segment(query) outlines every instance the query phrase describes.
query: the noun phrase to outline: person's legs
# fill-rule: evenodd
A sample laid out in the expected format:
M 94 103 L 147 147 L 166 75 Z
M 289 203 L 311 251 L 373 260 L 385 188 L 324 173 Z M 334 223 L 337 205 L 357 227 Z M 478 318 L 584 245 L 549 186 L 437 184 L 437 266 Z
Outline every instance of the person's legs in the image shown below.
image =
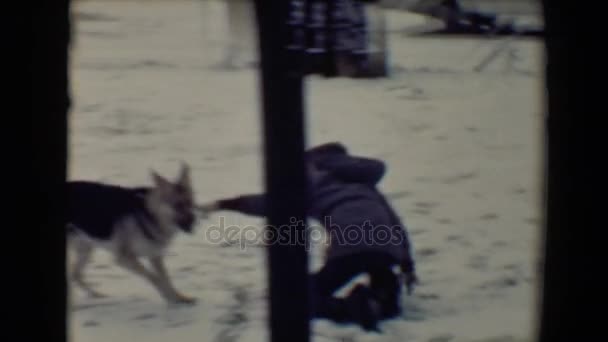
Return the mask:
M 400 284 L 399 279 L 392 269 L 396 262 L 390 255 L 379 253 L 362 253 L 330 260 L 318 273 L 311 276 L 312 312 L 314 318 L 326 318 L 338 322 L 354 322 L 371 327 L 375 326 L 375 318 L 391 318 L 400 314 Z M 334 293 L 357 275 L 363 273 L 368 273 L 370 277 L 370 287 L 359 285 L 345 298 L 334 297 Z M 379 306 L 378 311 L 379 317 L 374 318 L 376 314 L 375 303 Z
M 358 263 L 348 263 L 348 258 L 338 262 L 331 262 L 325 267 L 311 278 L 312 310 L 312 317 L 329 319 L 337 323 L 355 323 L 360 325 L 364 329 L 368 331 L 378 331 L 377 324 L 380 317 L 380 306 L 375 299 L 370 288 L 362 285 L 357 285 L 346 298 L 339 298 L 334 296 L 335 291 L 344 285 L 356 275 L 360 273 Z
M 379 305 L 379 315 L 381 319 L 392 318 L 400 315 L 401 311 L 400 301 L 401 297 L 401 289 L 402 285 L 399 277 L 392 269 L 398 265 L 398 261 L 388 253 L 372 252 L 352 256 L 351 262 L 359 265 L 363 271 L 370 276 L 369 293 Z
M 340 259 L 329 261 L 316 274 L 312 275 L 310 280 L 312 304 L 312 316 L 316 318 L 325 318 L 333 320 L 337 322 L 344 322 L 348 320 L 348 312 L 344 299 L 334 297 L 333 295 L 339 288 L 343 286 L 361 271 L 352 263 L 346 262 L 349 260 Z
M 379 320 L 393 318 L 400 315 L 401 311 L 400 304 L 400 294 L 401 284 L 397 275 L 393 272 L 393 268 L 397 263 L 396 259 L 390 255 L 385 253 L 369 252 L 351 256 L 349 261 L 354 264 L 358 265 L 363 272 L 369 274 L 370 280 L 369 287 L 362 284 L 357 285 L 345 299 L 345 306 L 351 320 L 358 323 L 366 330 L 380 331 L 377 326 Z
M 401 296 L 401 284 L 397 275 L 392 270 L 390 267 L 381 267 L 370 270 L 370 286 L 373 296 L 376 298 L 380 305 L 380 315 L 382 319 L 398 317 L 401 313 L 401 308 L 400 304 Z
M 371 331 L 380 331 L 377 326 L 382 314 L 381 306 L 369 287 L 359 283 L 344 300 L 350 321 L 355 322 L 361 326 L 364 330 Z

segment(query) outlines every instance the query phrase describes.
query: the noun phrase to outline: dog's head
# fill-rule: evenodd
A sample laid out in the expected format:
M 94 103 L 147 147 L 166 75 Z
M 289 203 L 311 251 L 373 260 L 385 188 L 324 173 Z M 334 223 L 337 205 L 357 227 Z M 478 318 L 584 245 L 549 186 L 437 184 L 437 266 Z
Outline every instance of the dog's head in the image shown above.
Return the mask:
M 159 217 L 165 223 L 176 227 L 185 232 L 191 233 L 195 222 L 194 205 L 194 194 L 191 184 L 188 164 L 182 163 L 181 171 L 176 181 L 172 182 L 161 176 L 154 171 L 151 172 L 154 183 L 154 186 L 148 195 L 148 204 Z

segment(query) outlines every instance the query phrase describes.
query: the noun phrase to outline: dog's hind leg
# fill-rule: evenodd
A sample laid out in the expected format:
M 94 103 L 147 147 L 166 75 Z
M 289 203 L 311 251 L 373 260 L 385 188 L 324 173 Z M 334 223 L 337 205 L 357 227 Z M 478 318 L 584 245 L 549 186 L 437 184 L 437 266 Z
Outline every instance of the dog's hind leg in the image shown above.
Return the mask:
M 83 290 L 91 297 L 97 298 L 101 298 L 105 297 L 105 295 L 94 290 L 84 279 L 84 270 L 86 266 L 90 261 L 92 256 L 93 249 L 92 245 L 80 239 L 75 239 L 71 242 L 73 242 L 76 260 L 72 266 L 71 275 L 72 280 Z
M 162 282 L 164 282 L 166 288 L 170 289 L 172 293 L 172 297 L 179 303 L 192 304 L 196 302 L 196 299 L 182 294 L 177 291 L 171 282 L 162 257 L 150 257 L 150 263 Z
M 168 281 L 166 281 L 162 275 L 150 271 L 133 255 L 126 253 L 122 253 L 117 256 L 116 263 L 120 266 L 148 280 L 152 284 L 165 300 L 171 303 L 185 303 L 184 299 L 173 288 Z

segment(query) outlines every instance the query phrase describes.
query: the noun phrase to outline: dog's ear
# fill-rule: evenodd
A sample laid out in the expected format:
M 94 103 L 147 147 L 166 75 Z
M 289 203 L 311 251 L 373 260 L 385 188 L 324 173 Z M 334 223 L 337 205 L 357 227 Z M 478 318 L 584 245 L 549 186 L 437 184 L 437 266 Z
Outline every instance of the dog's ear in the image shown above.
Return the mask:
M 179 176 L 177 182 L 177 184 L 179 184 L 187 188 L 190 188 L 190 183 L 191 185 L 190 178 L 190 169 L 187 163 L 186 163 L 182 161 L 181 163 L 181 167 Z
M 169 193 L 172 187 L 172 184 L 167 179 L 163 177 L 153 170 L 150 171 L 150 172 L 156 188 L 162 192 L 160 193 Z

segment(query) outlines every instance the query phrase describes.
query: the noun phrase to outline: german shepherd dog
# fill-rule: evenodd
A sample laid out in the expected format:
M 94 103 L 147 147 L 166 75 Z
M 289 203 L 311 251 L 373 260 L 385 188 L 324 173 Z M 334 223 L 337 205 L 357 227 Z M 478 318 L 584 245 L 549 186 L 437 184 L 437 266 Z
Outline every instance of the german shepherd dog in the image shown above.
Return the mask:
M 84 281 L 84 270 L 91 258 L 94 248 L 99 247 L 112 253 L 118 265 L 148 280 L 168 303 L 194 303 L 195 299 L 184 295 L 177 291 L 170 281 L 164 262 L 164 253 L 176 234 L 181 231 L 192 234 L 195 222 L 193 192 L 191 185 L 188 165 L 182 164 L 180 174 L 176 182 L 172 182 L 152 171 L 153 187 L 129 188 L 95 182 L 81 181 L 67 181 L 67 227 L 68 243 L 75 253 L 75 260 L 71 269 L 71 279 L 91 297 L 106 297 L 93 289 Z M 151 267 L 144 267 L 140 258 L 148 258 Z

